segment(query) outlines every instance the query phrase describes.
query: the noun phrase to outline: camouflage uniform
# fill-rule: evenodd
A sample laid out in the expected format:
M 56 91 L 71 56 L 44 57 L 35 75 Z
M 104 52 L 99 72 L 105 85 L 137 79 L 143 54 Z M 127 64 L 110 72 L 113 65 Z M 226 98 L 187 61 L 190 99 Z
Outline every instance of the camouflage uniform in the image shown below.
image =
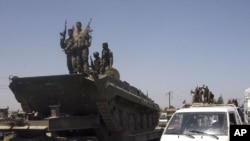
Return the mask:
M 107 68 L 107 67 L 111 68 L 113 64 L 113 54 L 108 47 L 108 43 L 103 43 L 102 58 L 101 56 L 102 61 L 102 65 L 100 69 L 101 69 L 100 72 L 101 70 L 101 74 L 105 74 L 104 73 Z
M 83 72 L 88 73 L 89 69 L 88 59 L 89 51 L 90 42 L 88 33 L 86 33 L 83 31 L 77 32 L 77 30 L 74 34 L 74 38 L 75 42 L 74 47 L 75 48 L 77 53 L 77 57 L 76 61 L 74 61 L 78 67 L 78 71 L 81 73 Z
M 64 51 L 66 55 L 67 60 L 67 64 L 68 70 L 70 74 L 73 74 L 73 65 L 72 61 L 75 55 L 74 51 L 73 53 L 74 40 L 73 36 L 72 35 L 73 35 L 73 31 L 72 30 L 68 30 L 68 33 L 71 34 L 70 36 L 69 34 L 69 38 L 64 41 L 63 40 L 62 38 L 60 43 L 61 47 Z
M 93 67 L 94 65 L 94 69 L 99 75 L 100 71 L 101 63 L 101 58 L 99 57 L 99 53 L 98 52 L 94 52 L 93 55 L 95 59 L 94 62 Z

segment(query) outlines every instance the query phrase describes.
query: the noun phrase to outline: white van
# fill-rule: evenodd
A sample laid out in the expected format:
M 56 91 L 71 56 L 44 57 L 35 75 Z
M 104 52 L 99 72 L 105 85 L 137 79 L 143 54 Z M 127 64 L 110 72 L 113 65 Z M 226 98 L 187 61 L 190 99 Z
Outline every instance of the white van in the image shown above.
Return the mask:
M 243 125 L 236 107 L 233 105 L 211 105 L 199 104 L 201 105 L 192 106 L 188 108 L 184 108 L 176 111 L 169 121 L 164 129 L 162 136 L 160 141 L 214 141 L 229 141 L 230 134 L 229 132 L 230 124 L 239 125 Z

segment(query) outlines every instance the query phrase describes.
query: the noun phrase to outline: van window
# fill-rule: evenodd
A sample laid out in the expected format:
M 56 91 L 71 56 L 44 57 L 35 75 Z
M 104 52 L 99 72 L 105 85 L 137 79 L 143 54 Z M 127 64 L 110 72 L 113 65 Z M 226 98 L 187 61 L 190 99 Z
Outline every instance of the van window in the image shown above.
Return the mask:
M 166 119 L 167 118 L 167 114 L 161 114 L 159 118 L 160 119 Z
M 164 134 L 188 134 L 193 135 L 199 133 L 209 134 L 218 135 L 227 135 L 227 130 L 225 129 L 228 129 L 226 112 L 189 112 L 187 113 L 176 113 L 169 122 L 168 126 L 167 126 L 165 131 Z
M 230 125 L 236 125 L 236 123 L 235 114 L 231 112 L 229 114 Z

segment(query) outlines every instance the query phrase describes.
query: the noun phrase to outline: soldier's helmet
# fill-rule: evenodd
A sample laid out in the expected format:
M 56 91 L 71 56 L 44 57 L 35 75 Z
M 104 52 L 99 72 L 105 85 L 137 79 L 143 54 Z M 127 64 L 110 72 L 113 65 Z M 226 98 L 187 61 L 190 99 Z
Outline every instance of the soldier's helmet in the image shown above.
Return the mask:
M 93 55 L 95 56 L 99 56 L 99 52 L 94 52 Z

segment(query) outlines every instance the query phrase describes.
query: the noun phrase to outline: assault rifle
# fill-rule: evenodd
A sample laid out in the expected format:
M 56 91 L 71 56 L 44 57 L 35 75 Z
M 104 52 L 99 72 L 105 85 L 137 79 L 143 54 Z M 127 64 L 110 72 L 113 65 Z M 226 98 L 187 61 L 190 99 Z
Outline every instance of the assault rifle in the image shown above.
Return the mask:
M 98 73 L 94 65 L 92 58 L 92 56 L 90 56 L 91 66 L 92 70 L 91 73 L 95 81 L 96 80 L 98 79 Z
M 60 32 L 61 38 L 60 40 L 60 44 L 61 48 L 65 48 L 65 43 L 64 42 L 66 38 L 66 34 L 67 26 L 66 27 L 67 22 L 65 19 L 65 24 L 64 31 L 62 32 Z
M 66 19 L 65 21 L 65 25 L 64 30 L 63 32 L 60 32 L 60 34 L 63 40 L 64 41 L 66 37 L 67 23 Z
M 64 41 L 66 37 L 67 27 L 67 21 L 65 20 L 64 26 L 64 30 L 65 31 L 61 32 L 60 31 L 61 39 Z
M 90 56 L 91 66 L 91 68 L 95 71 L 96 71 L 95 68 L 93 61 L 92 56 Z
M 90 27 L 90 24 L 92 20 L 91 18 L 84 30 L 85 38 L 86 41 L 88 41 L 87 47 L 91 46 L 92 38 L 92 37 L 89 33 L 93 31 Z
M 90 20 L 87 25 L 85 29 L 84 30 L 85 34 L 86 33 L 92 32 L 92 28 L 91 30 L 90 26 L 92 19 L 92 18 L 90 18 Z

